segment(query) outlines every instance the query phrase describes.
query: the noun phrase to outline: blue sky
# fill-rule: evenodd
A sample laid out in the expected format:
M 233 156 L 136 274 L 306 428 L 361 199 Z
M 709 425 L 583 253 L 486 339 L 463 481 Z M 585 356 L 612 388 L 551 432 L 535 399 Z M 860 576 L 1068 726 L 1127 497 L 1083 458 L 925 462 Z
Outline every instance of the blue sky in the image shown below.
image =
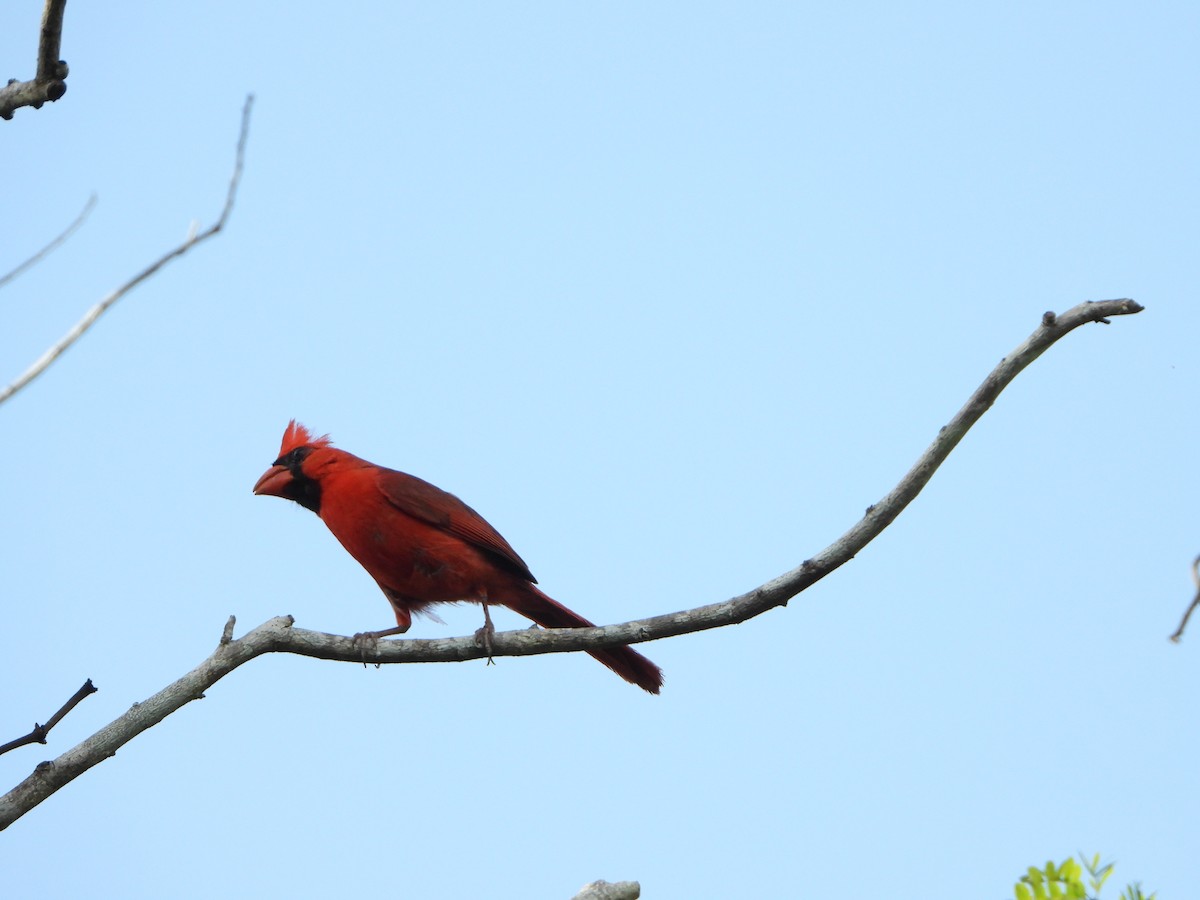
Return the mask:
M 891 488 L 996 362 L 1035 328 L 1043 311 L 1129 295 L 1145 313 L 1073 333 L 1019 377 L 906 512 L 854 561 L 783 608 L 740 626 L 642 646 L 668 677 L 662 697 L 645 696 L 581 654 L 375 670 L 284 656 L 257 659 L 26 816 L 0 838 L 0 869 L 14 894 L 135 898 L 386 893 L 414 897 L 568 897 L 586 881 L 637 879 L 652 898 L 804 896 L 1005 897 L 1025 865 L 1096 849 L 1165 898 L 1187 896 L 1195 881 L 1198 634 L 1167 643 L 1192 590 L 1187 566 L 1196 554 L 1197 114 L 1195 4 L 508 4 L 234 4 L 69 6 L 62 52 L 73 68 L 63 101 L 3 124 L 3 271 L 60 231 L 94 190 L 100 205 L 69 244 L 0 295 L 0 378 L 13 378 L 92 303 L 220 210 L 244 95 L 257 94 L 242 191 L 228 230 L 129 296 L 47 374 L 0 410 L 8 451 L 0 471 L 6 626 L 0 739 L 22 734 L 91 677 L 100 689 L 38 746 L 0 756 L 5 788 L 190 669 L 212 651 L 231 612 L 243 629 L 288 612 L 304 627 L 346 634 L 390 624 L 385 598 L 309 512 L 250 492 L 293 415 L 360 456 L 422 476 L 466 499 L 509 539 L 551 595 L 601 624 L 688 608 L 749 590 L 825 547 Z M 0 49 L 10 78 L 31 76 L 39 8 L 26 2 L 4 12 Z M 468 634 L 480 624 L 474 607 L 416 625 L 415 637 Z

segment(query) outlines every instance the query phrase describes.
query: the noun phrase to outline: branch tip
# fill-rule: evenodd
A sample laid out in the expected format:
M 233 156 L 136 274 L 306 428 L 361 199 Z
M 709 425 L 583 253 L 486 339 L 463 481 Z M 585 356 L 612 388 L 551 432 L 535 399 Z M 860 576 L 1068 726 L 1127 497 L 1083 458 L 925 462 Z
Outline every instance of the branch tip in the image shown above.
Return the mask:
M 92 193 L 77 217 L 60 234 L 23 262 L 6 274 L 0 277 L 0 288 L 40 261 L 64 243 L 85 221 L 95 206 L 98 199 L 96 194 Z
M 1196 594 L 1183 615 L 1179 625 L 1175 632 L 1168 638 L 1175 643 L 1180 643 L 1183 633 L 1192 614 L 1200 602 L 1200 555 L 1198 555 L 1192 563 L 1192 575 L 1194 584 L 1196 588 Z

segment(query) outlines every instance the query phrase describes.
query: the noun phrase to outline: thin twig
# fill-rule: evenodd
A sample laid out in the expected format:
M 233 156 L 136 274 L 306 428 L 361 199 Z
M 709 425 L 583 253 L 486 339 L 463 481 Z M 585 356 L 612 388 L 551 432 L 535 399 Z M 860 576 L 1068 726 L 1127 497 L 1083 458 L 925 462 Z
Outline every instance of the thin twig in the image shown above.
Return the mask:
M 1177 629 L 1170 637 L 1171 642 L 1179 643 L 1189 620 L 1193 612 L 1200 603 L 1200 556 L 1197 556 L 1192 565 L 1192 571 L 1193 579 L 1196 589 L 1196 593 L 1191 603 L 1185 612 Z
M 0 118 L 11 119 L 16 108 L 28 106 L 38 109 L 47 101 L 53 102 L 61 98 L 66 92 L 65 78 L 69 75 L 69 66 L 60 58 L 63 21 L 66 0 L 46 0 L 40 27 L 39 47 L 35 79 L 23 82 L 12 78 L 5 87 L 0 87 Z
M 211 226 L 197 234 L 189 234 L 185 241 L 159 258 L 132 278 L 111 292 L 87 312 L 66 335 L 44 353 L 20 376 L 6 388 L 0 391 L 1 404 L 43 372 L 90 328 L 101 315 L 132 289 L 149 278 L 170 261 L 183 255 L 193 247 L 221 231 L 232 210 L 243 169 L 244 153 L 254 95 L 249 95 L 244 105 L 233 173 L 230 180 L 224 206 L 218 219 Z
M 0 277 L 0 288 L 40 261 L 64 243 L 82 224 L 91 212 L 97 201 L 97 196 L 93 193 L 74 221 L 61 233 L 40 250 L 6 274 Z
M 0 746 L 0 755 L 22 746 L 34 743 L 45 744 L 48 732 L 77 705 L 85 698 L 98 690 L 89 678 L 77 691 L 44 725 L 37 723 L 29 734 Z
M 380 640 L 371 652 L 371 662 L 394 663 L 463 661 L 491 656 L 512 656 L 574 651 L 640 642 L 734 624 L 781 605 L 849 560 L 898 516 L 916 496 L 968 430 L 980 418 L 1017 374 L 1067 333 L 1085 323 L 1140 312 L 1142 307 L 1130 299 L 1078 305 L 1060 316 L 1046 316 L 1041 326 L 991 373 L 918 460 L 898 485 L 837 541 L 800 566 L 739 597 L 694 609 L 616 625 L 576 629 L 527 629 L 495 634 L 488 649 L 481 647 L 472 636 L 442 639 Z M 351 638 L 295 628 L 291 616 L 274 618 L 235 640 L 225 640 L 232 627 L 227 623 L 217 650 L 191 672 L 132 709 L 54 761 L 42 763 L 31 775 L 0 799 L 0 830 L 6 827 L 50 795 L 185 704 L 202 697 L 206 689 L 244 663 L 266 653 L 282 652 L 362 664 L 363 648 Z

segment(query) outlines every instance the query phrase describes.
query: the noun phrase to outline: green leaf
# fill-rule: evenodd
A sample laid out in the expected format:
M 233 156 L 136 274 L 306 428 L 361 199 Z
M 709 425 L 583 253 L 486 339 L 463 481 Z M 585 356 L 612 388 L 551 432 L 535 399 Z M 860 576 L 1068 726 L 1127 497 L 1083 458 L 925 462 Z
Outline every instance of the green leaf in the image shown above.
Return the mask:
M 1098 853 L 1094 855 L 1088 868 L 1088 872 L 1090 877 L 1090 885 L 1094 893 L 1098 894 L 1102 890 L 1105 883 L 1111 875 L 1114 867 L 1113 863 L 1100 865 L 1100 856 Z
M 1029 888 L 1024 883 L 1017 883 L 1014 887 L 1014 889 L 1016 900 L 1033 900 L 1033 895 Z
M 1082 868 L 1074 859 L 1069 857 L 1060 866 L 1060 872 L 1065 881 L 1076 882 L 1080 881 L 1082 873 Z

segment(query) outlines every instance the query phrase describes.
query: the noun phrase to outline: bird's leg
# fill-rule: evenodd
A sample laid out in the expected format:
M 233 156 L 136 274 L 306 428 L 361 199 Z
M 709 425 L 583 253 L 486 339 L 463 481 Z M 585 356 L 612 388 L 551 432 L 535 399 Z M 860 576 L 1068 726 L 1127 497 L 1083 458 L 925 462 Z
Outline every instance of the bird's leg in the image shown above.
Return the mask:
M 487 665 L 495 665 L 492 656 L 493 649 L 492 638 L 496 632 L 490 616 L 488 599 L 485 592 L 481 599 L 485 620 L 484 626 L 475 632 L 476 643 L 483 647 L 487 653 Z
M 409 630 L 409 626 L 396 626 L 391 628 L 378 631 L 357 633 L 353 636 L 355 641 L 362 639 L 376 640 L 383 637 L 387 637 L 405 633 Z
M 368 650 L 374 655 L 377 650 L 377 643 L 380 638 L 406 633 L 411 626 L 411 614 L 393 602 L 398 624 L 394 627 L 378 631 L 357 633 L 352 637 L 352 642 L 355 646 L 360 648 L 363 665 L 366 667 L 368 662 L 367 656 Z M 381 663 L 376 662 L 374 667 L 379 668 Z

